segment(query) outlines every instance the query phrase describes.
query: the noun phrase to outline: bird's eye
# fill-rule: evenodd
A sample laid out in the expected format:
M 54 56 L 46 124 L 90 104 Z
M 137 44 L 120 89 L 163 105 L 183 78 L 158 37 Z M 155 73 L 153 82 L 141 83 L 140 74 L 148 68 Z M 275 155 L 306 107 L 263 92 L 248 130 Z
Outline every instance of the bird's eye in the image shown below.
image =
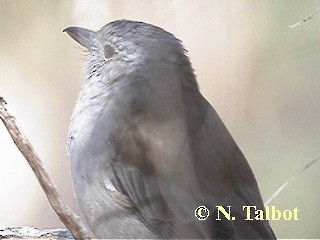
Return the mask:
M 115 49 L 111 46 L 110 45 L 106 45 L 104 48 L 104 54 L 105 58 L 111 58 L 115 53 Z

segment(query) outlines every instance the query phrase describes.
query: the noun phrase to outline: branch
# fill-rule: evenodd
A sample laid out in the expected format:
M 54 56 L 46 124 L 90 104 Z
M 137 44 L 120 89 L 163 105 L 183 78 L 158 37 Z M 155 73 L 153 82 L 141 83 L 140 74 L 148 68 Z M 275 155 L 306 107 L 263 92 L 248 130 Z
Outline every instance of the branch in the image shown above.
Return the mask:
M 313 16 L 317 14 L 320 10 L 320 7 L 318 7 L 315 11 L 305 18 L 296 23 L 289 26 L 287 27 L 290 29 L 292 29 L 299 26 L 303 24 L 309 20 L 311 20 Z
M 53 182 L 45 170 L 41 161 L 39 157 L 26 137 L 21 129 L 17 124 L 15 118 L 11 115 L 9 113 L 6 108 L 6 101 L 0 96 L 0 117 L 3 123 L 7 129 L 11 137 L 18 148 L 29 164 L 36 176 L 50 203 L 52 207 L 60 219 L 64 224 L 70 231 L 75 239 L 86 239 L 90 238 L 87 230 L 77 215 L 72 212 L 72 211 L 61 198 Z
M 15 228 L 7 227 L 0 227 L 0 239 L 52 239 L 73 239 L 73 238 L 69 231 L 65 229 L 38 229 L 33 227 L 25 226 L 23 227 L 13 227 Z
M 280 186 L 269 199 L 265 202 L 265 206 L 269 205 L 271 201 L 275 198 L 286 188 L 290 181 L 292 181 L 301 174 L 307 169 L 314 164 L 320 159 L 320 154 L 319 154 L 309 163 L 300 171 L 294 175 L 287 179 L 287 181 Z

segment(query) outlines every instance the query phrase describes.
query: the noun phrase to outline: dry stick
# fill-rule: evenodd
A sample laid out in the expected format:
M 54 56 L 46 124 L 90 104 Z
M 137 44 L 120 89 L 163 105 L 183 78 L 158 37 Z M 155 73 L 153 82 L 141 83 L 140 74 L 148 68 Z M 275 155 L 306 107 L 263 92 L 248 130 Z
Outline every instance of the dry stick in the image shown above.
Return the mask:
M 5 106 L 7 102 L 0 96 L 0 117 L 5 126 L 10 134 L 14 142 L 29 164 L 36 176 L 50 203 L 52 207 L 66 227 L 69 229 L 75 239 L 90 239 L 89 234 L 83 223 L 81 222 L 79 217 L 75 214 L 72 211 L 61 198 L 53 182 L 45 170 L 41 161 L 39 157 L 35 152 L 35 151 L 25 135 L 17 124 L 15 118 L 9 114 Z
M 289 178 L 286 182 L 282 184 L 270 198 L 265 202 L 265 206 L 269 205 L 272 200 L 276 197 L 286 188 L 290 181 L 292 181 L 307 169 L 315 163 L 320 159 L 320 154 L 319 154 L 309 163 L 300 171 L 294 175 Z
M 320 10 L 320 7 L 318 7 L 315 11 L 305 18 L 296 23 L 289 26 L 287 27 L 290 29 L 292 29 L 301 25 L 309 20 L 311 20 L 313 16 L 317 14 Z

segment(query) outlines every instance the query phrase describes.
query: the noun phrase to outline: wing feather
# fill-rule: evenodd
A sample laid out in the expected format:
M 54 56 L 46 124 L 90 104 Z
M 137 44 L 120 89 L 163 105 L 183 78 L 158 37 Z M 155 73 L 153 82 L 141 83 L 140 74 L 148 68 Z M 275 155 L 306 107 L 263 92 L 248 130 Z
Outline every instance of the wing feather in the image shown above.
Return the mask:
M 263 210 L 263 202 L 254 176 L 245 158 L 213 108 L 200 94 L 196 98 L 197 105 L 192 98 L 185 99 L 186 104 L 184 110 L 179 110 L 165 117 L 163 121 L 148 117 L 131 120 L 135 122 L 125 129 L 124 137 L 119 139 L 119 148 L 113 167 L 119 182 L 115 185 L 121 185 L 123 193 L 127 195 L 135 208 L 136 213 L 146 225 L 161 237 L 180 238 L 251 238 L 275 238 L 268 222 L 244 222 L 245 216 L 241 206 L 254 205 Z M 193 214 L 198 205 L 206 205 L 214 212 L 217 205 L 227 206 L 231 204 L 238 221 L 216 221 L 214 217 L 210 217 L 209 221 L 198 221 Z M 153 111 L 149 108 L 147 112 Z

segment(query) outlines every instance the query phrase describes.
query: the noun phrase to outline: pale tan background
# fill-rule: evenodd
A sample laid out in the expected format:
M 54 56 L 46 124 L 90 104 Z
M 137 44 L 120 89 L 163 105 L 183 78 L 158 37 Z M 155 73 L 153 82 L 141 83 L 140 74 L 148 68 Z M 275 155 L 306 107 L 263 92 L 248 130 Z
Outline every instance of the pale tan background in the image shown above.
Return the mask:
M 202 93 L 215 106 L 249 161 L 257 178 L 265 201 L 287 178 L 301 169 L 320 152 L 320 31 L 320 14 L 302 26 L 290 31 L 287 26 L 303 18 L 320 6 L 320 0 L 298 1 L 249 1 L 236 0 L 232 1 L 105 1 L 101 0 L 89 1 L 26 1 L 0 0 L 0 94 L 8 101 L 10 110 L 15 116 L 34 146 L 67 202 L 76 210 L 70 178 L 70 167 L 65 148 L 68 123 L 83 77 L 83 53 L 75 42 L 62 32 L 66 26 L 76 25 L 97 30 L 109 21 L 123 18 L 144 21 L 157 25 L 173 33 L 184 42 L 196 72 Z M 32 225 L 38 227 L 57 227 L 61 224 L 49 205 L 31 170 L 12 142 L 4 127 L 0 123 L 0 225 L 9 226 Z M 319 238 L 320 163 L 309 169 L 286 189 L 273 203 L 280 209 L 299 208 L 300 221 L 275 221 L 271 222 L 277 236 L 281 238 Z

